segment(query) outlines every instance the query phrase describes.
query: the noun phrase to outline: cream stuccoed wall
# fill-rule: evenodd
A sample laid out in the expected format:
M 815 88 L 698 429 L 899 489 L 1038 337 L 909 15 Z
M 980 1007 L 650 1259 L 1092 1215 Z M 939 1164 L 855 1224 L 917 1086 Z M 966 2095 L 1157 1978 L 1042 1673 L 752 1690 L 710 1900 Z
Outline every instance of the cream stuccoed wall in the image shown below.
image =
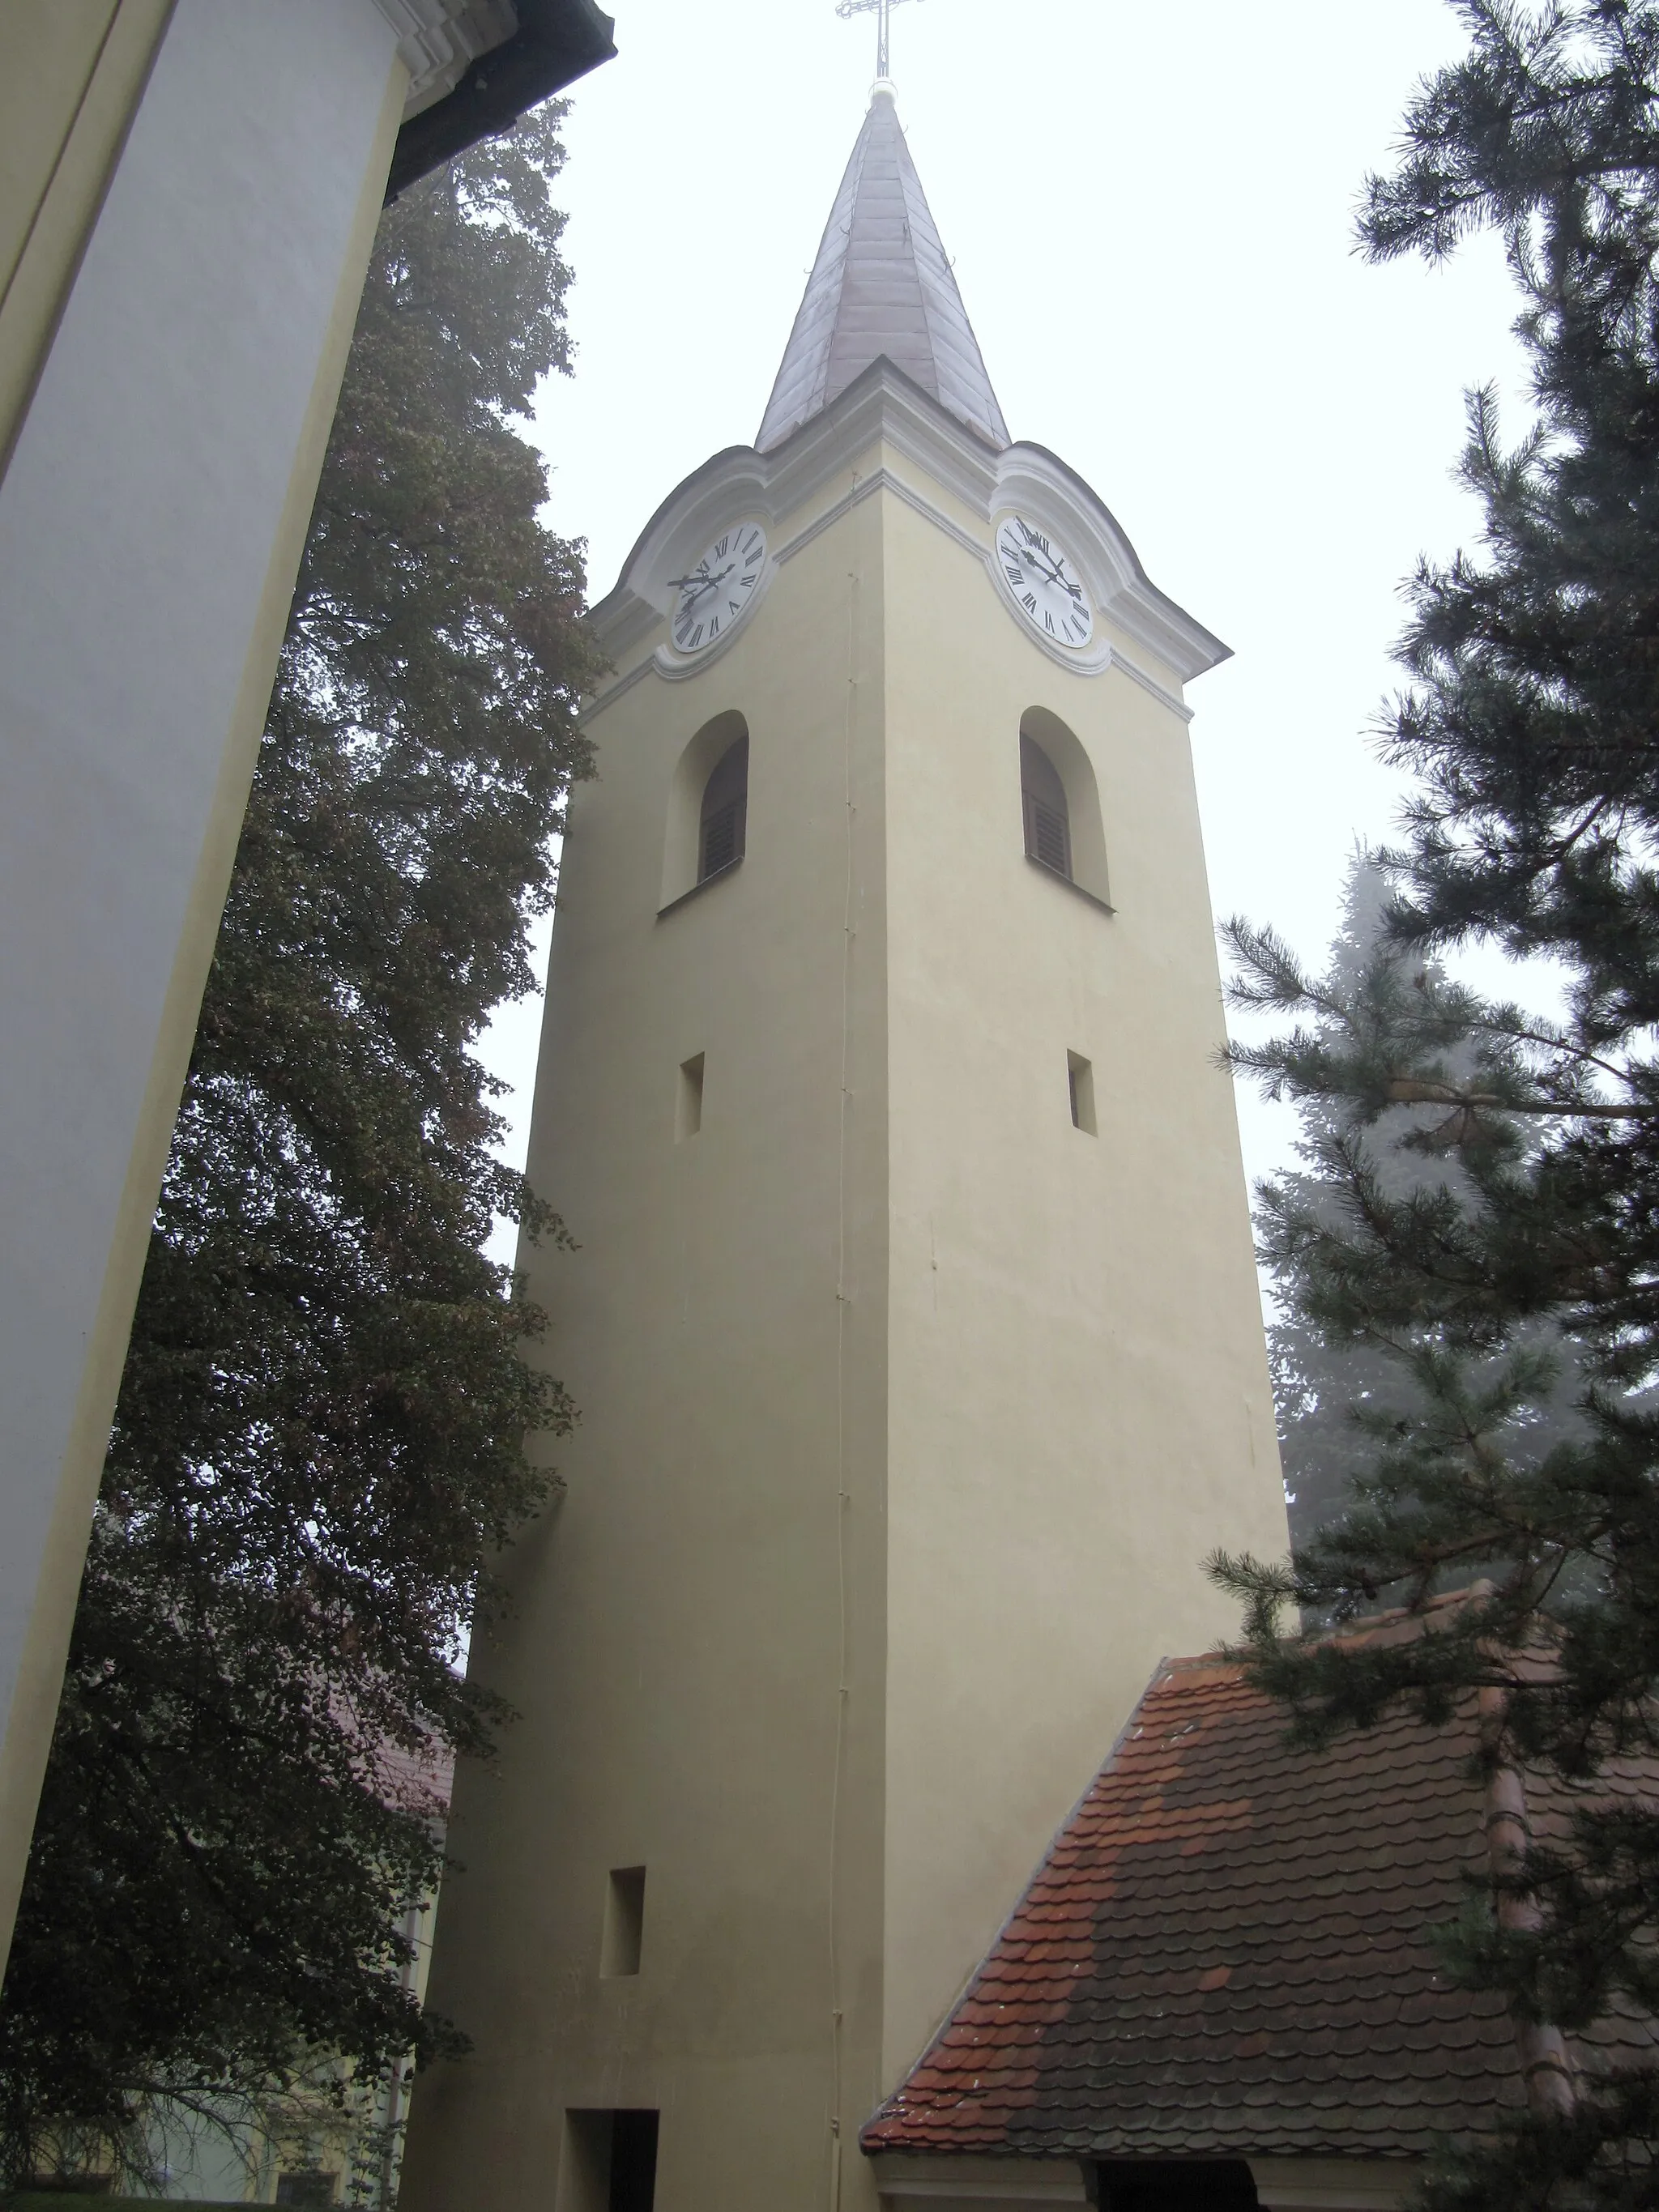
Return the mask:
M 0 1951 L 9 1933 L 56 1705 L 90 1515 L 144 1251 L 293 585 L 408 81 L 393 27 L 373 0 L 177 0 L 148 73 L 128 54 L 136 112 L 111 132 L 119 152 L 59 314 L 0 486 Z M 110 13 L 112 35 L 155 17 L 127 6 Z M 7 187 L 42 191 L 39 161 Z
M 554 1362 L 584 1408 L 580 1431 L 556 1451 L 568 1493 L 507 1563 L 516 1614 L 475 1639 L 475 1667 L 519 1709 L 499 1772 L 458 1776 L 450 1847 L 466 1871 L 445 1885 L 429 2001 L 465 2024 L 477 2051 L 416 2087 L 401 2204 L 544 2211 L 562 2156 L 566 2108 L 664 2107 L 659 2205 L 805 2205 L 826 2201 L 837 2002 L 854 2112 L 878 2074 L 881 1516 L 885 1425 L 885 1103 L 881 838 L 880 509 L 867 504 L 781 571 L 758 620 L 708 674 L 672 687 L 650 678 L 595 719 L 600 780 L 576 793 L 566 844 L 529 1168 L 538 1188 L 556 1193 L 580 1250 L 531 1261 L 533 1291 L 552 1311 Z M 668 801 L 678 754 L 710 717 L 737 706 L 751 730 L 748 856 L 731 876 L 658 921 Z M 647 1869 L 642 1971 L 636 1980 L 599 1979 L 600 1923 L 611 1869 Z M 676 1141 L 680 1065 L 704 1055 L 702 1130 Z M 842 1573 L 858 1645 L 856 1699 L 843 1714 Z
M 567 2112 L 658 2107 L 660 2212 L 875 2204 L 858 2125 L 914 2061 L 980 1958 L 1158 1661 L 1232 1626 L 1199 1565 L 1215 1543 L 1282 1550 L 1285 1523 L 1232 1103 L 1212 1060 L 1223 1028 L 1180 683 L 1215 644 L 1150 591 L 1098 502 L 1034 448 L 997 460 L 882 363 L 775 456 L 721 455 L 667 502 L 598 617 L 618 676 L 590 718 L 600 773 L 572 805 L 529 1164 L 580 1243 L 575 1253 L 526 1255 L 532 1291 L 553 1315 L 550 1359 L 583 1407 L 581 1428 L 553 1451 L 568 1489 L 506 1564 L 515 1609 L 477 1637 L 474 1666 L 520 1711 L 495 1771 L 462 1770 L 430 1996 L 477 2045 L 416 2090 L 404 2212 L 589 2212 L 592 2189 L 568 2161 Z M 1020 629 L 988 568 L 992 520 L 1014 488 L 1074 518 L 1116 648 L 1079 676 Z M 1116 912 L 1036 869 L 1024 855 L 1018 733 L 1032 706 L 1063 717 L 1099 779 Z M 738 867 L 660 916 L 678 763 L 714 717 L 738 711 L 751 736 L 747 854 Z M 742 517 L 765 522 L 775 564 L 751 617 L 714 659 L 684 663 L 666 645 L 667 580 Z M 608 1980 L 599 1972 L 607 1875 L 647 1869 L 641 1973 Z M 1066 1053 L 1093 1060 L 1099 1136 L 1072 1127 Z M 703 1056 L 702 1127 L 676 1139 L 681 1064 Z
M 1237 1622 L 1200 1564 L 1218 1541 L 1278 1555 L 1286 1530 L 1231 1079 L 1213 1064 L 1225 1032 L 1186 723 L 1120 668 L 1081 680 L 1042 654 L 999 606 L 978 560 L 906 504 L 884 501 L 890 1158 L 885 2065 L 890 2085 L 921 2052 L 1163 1657 L 1206 1647 Z M 1046 707 L 1083 741 L 1098 783 L 1115 912 L 1106 913 L 1024 855 L 1017 732 L 1030 707 Z M 1072 1126 L 1067 1053 L 1091 1062 L 1097 1135 Z

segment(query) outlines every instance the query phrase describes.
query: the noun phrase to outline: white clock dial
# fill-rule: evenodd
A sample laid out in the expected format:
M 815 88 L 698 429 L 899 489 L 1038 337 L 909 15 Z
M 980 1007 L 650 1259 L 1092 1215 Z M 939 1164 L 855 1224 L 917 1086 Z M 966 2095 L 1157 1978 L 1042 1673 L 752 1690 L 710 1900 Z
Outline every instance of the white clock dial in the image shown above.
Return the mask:
M 670 617 L 672 639 L 680 653 L 692 654 L 707 649 L 731 630 L 746 608 L 762 578 L 768 554 L 765 534 L 759 524 L 744 523 L 720 535 L 685 575 L 670 580 L 677 596 Z
M 1057 644 L 1076 651 L 1088 646 L 1093 634 L 1095 614 L 1073 562 L 1051 537 L 1017 513 L 1006 518 L 996 531 L 996 551 L 1005 580 L 1018 607 L 1034 628 Z

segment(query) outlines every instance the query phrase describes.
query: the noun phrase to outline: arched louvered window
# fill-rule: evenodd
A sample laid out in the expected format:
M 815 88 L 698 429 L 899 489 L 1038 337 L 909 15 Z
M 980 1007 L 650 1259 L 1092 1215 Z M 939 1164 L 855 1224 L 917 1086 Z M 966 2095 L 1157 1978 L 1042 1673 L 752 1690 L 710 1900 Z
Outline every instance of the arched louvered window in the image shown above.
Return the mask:
M 1070 825 L 1066 789 L 1047 752 L 1030 737 L 1022 733 L 1019 743 L 1026 852 L 1033 859 L 1071 880 L 1073 874 Z
M 700 824 L 698 881 L 702 882 L 727 868 L 743 857 L 745 850 L 749 738 L 745 733 L 724 753 L 708 779 L 702 799 Z

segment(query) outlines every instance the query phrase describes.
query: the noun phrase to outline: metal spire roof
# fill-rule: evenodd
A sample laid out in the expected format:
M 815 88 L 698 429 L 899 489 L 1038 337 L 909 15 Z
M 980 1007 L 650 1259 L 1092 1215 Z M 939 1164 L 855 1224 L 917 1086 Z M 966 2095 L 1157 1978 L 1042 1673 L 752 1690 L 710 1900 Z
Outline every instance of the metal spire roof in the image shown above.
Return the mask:
M 756 444 L 763 453 L 779 445 L 799 426 L 831 404 L 877 357 L 884 355 L 977 434 L 1000 448 L 1012 441 L 899 123 L 890 87 L 879 82 L 836 202 Z

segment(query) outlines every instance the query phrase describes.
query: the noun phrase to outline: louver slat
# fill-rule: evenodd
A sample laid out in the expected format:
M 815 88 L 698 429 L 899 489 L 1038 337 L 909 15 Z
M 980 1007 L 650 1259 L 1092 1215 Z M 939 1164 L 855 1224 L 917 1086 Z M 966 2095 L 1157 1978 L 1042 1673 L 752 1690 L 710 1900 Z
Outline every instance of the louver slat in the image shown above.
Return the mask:
M 1063 817 L 1036 799 L 1028 799 L 1028 851 L 1033 858 L 1069 878 L 1071 872 L 1067 825 Z
M 733 864 L 743 854 L 745 802 L 738 799 L 708 817 L 702 824 L 702 848 L 700 880 L 703 880 Z

